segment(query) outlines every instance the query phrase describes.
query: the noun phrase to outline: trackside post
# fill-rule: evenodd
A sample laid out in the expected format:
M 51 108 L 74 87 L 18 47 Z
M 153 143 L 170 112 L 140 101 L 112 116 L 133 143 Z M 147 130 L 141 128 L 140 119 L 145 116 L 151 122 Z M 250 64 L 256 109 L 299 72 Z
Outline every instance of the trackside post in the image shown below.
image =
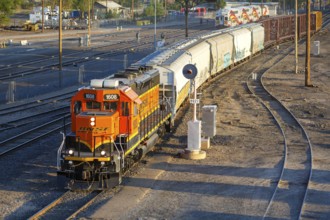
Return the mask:
M 194 98 L 190 99 L 190 103 L 194 105 L 194 107 L 193 120 L 189 121 L 188 122 L 188 145 L 186 149 L 181 154 L 182 157 L 186 159 L 191 159 L 195 160 L 204 159 L 206 158 L 206 152 L 201 150 L 201 121 L 196 119 L 196 114 L 197 104 L 199 104 L 199 99 L 197 99 L 197 88 L 195 81 L 195 76 L 196 78 L 198 72 L 196 66 L 191 64 L 187 64 L 183 69 L 183 73 L 184 77 L 190 80 L 190 85 L 194 87 Z

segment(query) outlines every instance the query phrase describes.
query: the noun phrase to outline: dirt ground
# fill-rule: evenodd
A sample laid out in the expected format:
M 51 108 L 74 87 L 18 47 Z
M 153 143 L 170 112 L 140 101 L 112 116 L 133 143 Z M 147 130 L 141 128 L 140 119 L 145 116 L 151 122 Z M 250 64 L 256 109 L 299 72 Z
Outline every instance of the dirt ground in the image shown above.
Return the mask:
M 247 64 L 240 67 L 202 90 L 202 105 L 214 104 L 218 106 L 217 117 L 217 135 L 211 139 L 211 148 L 206 150 L 207 156 L 205 160 L 187 160 L 179 157 L 178 153 L 187 147 L 187 122 L 192 119 L 192 107 L 182 112 L 176 129 L 174 133 L 165 137 L 163 141 L 159 143 L 155 151 L 142 162 L 117 190 L 116 194 L 111 199 L 105 198 L 78 216 L 82 219 L 212 219 L 259 219 L 263 218 L 277 181 L 279 179 L 283 157 L 283 149 L 282 136 L 264 107 L 251 95 L 247 91 L 245 82 L 248 76 L 258 64 L 262 63 L 272 57 L 272 53 L 270 49 L 259 56 L 254 58 Z M 311 56 L 311 79 L 315 87 L 305 87 L 303 70 L 305 65 L 305 45 L 299 45 L 299 64 L 300 74 L 294 74 L 294 51 L 285 60 L 275 65 L 267 73 L 264 79 L 266 87 L 294 113 L 306 130 L 311 140 L 313 147 L 313 173 L 302 215 L 302 219 L 330 219 L 330 110 L 330 103 L 328 99 L 330 95 L 330 72 L 328 67 L 330 55 L 330 36 L 329 27 L 311 39 L 312 41 L 319 40 L 321 44 L 320 56 Z M 282 204 L 289 209 L 291 204 Z M 291 216 L 287 219 L 294 219 L 298 216 Z M 283 45 L 279 49 L 287 47 Z

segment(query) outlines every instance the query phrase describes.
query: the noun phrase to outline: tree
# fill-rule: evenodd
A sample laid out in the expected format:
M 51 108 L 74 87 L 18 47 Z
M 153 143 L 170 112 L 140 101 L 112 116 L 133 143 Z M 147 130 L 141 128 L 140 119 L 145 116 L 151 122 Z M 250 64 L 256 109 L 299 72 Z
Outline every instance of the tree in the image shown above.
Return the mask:
M 147 7 L 146 7 L 144 11 L 145 15 L 150 17 L 154 16 L 155 9 L 154 5 L 154 1 L 152 0 L 151 4 Z M 164 9 L 163 5 L 156 1 L 156 15 L 157 17 L 164 16 Z
M 75 0 L 64 0 L 63 3 L 63 9 L 65 10 L 69 10 L 73 9 L 74 1 Z
M 82 17 L 80 18 L 84 18 L 85 11 L 86 12 L 88 12 L 89 6 L 90 3 L 90 8 L 93 13 L 93 8 L 95 1 L 96 0 L 73 0 L 72 4 L 72 8 L 73 7 L 76 9 L 80 10 L 81 14 Z M 93 15 L 90 17 L 94 17 Z
M 185 30 L 186 34 L 185 36 L 187 39 L 188 35 L 188 19 L 189 9 L 197 5 L 203 1 L 204 0 L 179 0 L 176 2 L 180 4 L 183 9 L 184 7 L 185 17 Z
M 9 20 L 10 15 L 12 15 L 14 10 L 16 9 L 19 4 L 20 6 L 21 0 L 0 0 L 0 25 L 5 25 L 9 23 L 10 19 Z
M 225 8 L 226 4 L 225 0 L 217 0 L 216 3 L 216 10 L 222 9 Z

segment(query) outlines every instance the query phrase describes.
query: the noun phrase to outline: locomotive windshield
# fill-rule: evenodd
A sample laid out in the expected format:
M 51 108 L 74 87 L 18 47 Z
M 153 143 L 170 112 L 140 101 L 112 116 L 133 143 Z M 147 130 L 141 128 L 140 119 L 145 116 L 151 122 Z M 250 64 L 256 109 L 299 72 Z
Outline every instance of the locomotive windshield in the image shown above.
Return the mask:
M 117 102 L 113 102 L 105 101 L 103 104 L 103 109 L 107 111 L 113 112 L 117 111 L 117 106 L 118 106 Z
M 101 104 L 100 102 L 92 101 L 87 101 L 86 104 L 86 108 L 89 109 L 97 110 L 101 110 Z
M 104 101 L 103 103 L 94 101 L 90 101 L 86 102 L 86 108 L 89 110 L 100 110 L 113 112 L 117 111 L 118 104 L 117 101 Z

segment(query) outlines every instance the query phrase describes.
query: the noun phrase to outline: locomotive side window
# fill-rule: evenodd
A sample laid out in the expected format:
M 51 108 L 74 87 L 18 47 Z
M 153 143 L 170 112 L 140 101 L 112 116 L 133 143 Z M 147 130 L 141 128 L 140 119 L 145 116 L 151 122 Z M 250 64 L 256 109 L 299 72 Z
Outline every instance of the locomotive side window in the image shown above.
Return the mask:
M 122 102 L 121 110 L 122 112 L 122 116 L 129 116 L 129 103 L 127 102 Z
M 86 104 L 86 108 L 89 109 L 100 110 L 101 104 L 100 102 L 92 101 L 87 101 Z
M 103 103 L 104 109 L 105 110 L 110 110 L 110 112 L 115 112 L 117 109 L 117 102 L 105 102 Z
M 81 112 L 81 108 L 82 104 L 81 101 L 75 101 L 74 108 L 74 112 L 76 115 L 80 113 Z
M 137 104 L 134 103 L 134 116 L 137 116 L 138 114 L 138 109 Z

